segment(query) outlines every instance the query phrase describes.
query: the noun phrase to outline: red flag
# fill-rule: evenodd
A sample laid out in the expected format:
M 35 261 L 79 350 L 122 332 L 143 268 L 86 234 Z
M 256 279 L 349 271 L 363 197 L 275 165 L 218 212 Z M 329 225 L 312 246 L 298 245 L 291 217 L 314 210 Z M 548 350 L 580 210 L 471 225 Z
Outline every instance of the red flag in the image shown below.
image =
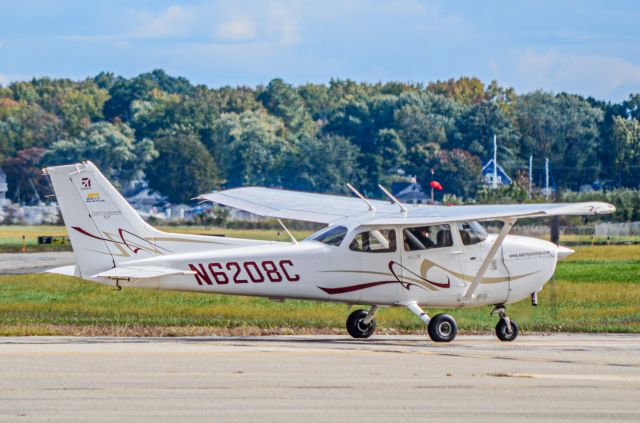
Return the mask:
M 430 184 L 431 188 L 432 188 L 443 191 L 443 186 L 437 181 L 431 181 Z

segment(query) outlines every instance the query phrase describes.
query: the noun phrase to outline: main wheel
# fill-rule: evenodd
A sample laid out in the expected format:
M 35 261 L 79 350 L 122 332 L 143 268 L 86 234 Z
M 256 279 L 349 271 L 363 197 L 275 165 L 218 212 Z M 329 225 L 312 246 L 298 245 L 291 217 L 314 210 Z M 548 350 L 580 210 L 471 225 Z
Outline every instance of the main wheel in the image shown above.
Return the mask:
M 431 339 L 435 342 L 451 342 L 456 337 L 457 331 L 457 325 L 453 317 L 447 314 L 439 314 L 431 318 L 428 325 L 428 333 Z
M 367 316 L 369 312 L 360 309 L 355 311 L 350 314 L 346 322 L 346 327 L 349 334 L 354 338 L 368 338 L 374 333 L 376 326 L 375 318 L 371 320 L 367 326 L 363 322 Z
M 508 342 L 512 341 L 516 339 L 519 333 L 519 328 L 516 322 L 510 319 L 511 330 L 509 330 L 506 319 L 500 319 L 496 326 L 496 334 L 499 340 Z

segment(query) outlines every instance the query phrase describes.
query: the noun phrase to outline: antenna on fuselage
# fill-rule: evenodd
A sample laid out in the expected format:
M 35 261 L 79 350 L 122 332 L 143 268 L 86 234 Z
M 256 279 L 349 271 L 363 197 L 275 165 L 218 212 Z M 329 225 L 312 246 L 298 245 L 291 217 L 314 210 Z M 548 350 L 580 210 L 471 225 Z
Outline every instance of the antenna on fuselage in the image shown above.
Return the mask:
M 346 186 L 357 196 L 365 202 L 368 206 L 370 211 L 374 211 L 376 210 L 374 206 L 357 190 L 349 183 L 347 183 Z
M 390 198 L 392 202 L 397 204 L 400 208 L 402 212 L 406 213 L 408 211 L 405 206 L 396 199 L 389 191 L 385 189 L 382 185 L 378 184 L 378 187 Z
M 297 240 L 289 230 L 284 224 L 281 219 L 278 218 L 277 220 L 282 227 L 290 237 L 292 242 L 292 244 L 297 244 L 298 242 Z

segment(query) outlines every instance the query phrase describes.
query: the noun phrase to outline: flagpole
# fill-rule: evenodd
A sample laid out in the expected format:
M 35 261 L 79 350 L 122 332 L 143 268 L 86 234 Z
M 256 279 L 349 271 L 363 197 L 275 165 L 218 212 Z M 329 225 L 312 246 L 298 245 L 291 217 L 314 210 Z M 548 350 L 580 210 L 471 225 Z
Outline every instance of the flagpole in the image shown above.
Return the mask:
M 434 188 L 433 184 L 434 178 L 434 174 L 435 172 L 433 168 L 431 170 L 431 185 L 430 183 L 431 189 L 431 197 L 432 205 L 435 201 L 434 200 Z

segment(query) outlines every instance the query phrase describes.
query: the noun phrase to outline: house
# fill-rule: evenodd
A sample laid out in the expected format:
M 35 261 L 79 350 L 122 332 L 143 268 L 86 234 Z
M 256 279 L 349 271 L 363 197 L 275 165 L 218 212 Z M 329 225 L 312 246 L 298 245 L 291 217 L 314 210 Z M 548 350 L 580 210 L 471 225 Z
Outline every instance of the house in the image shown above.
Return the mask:
M 406 181 L 392 183 L 392 190 L 393 194 L 400 202 L 410 204 L 425 204 L 430 201 L 430 196 L 425 193 L 415 177 L 411 177 Z
M 512 180 L 507 174 L 503 168 L 498 164 L 496 168 L 493 158 L 484 165 L 481 171 L 483 183 L 488 186 L 494 186 L 494 175 L 497 176 L 496 186 L 507 185 L 511 184 Z M 496 172 L 494 174 L 494 168 Z
M 8 187 L 6 177 L 6 175 L 2 169 L 1 167 L 0 170 L 0 204 L 4 203 L 6 199 L 6 194 L 8 191 Z

